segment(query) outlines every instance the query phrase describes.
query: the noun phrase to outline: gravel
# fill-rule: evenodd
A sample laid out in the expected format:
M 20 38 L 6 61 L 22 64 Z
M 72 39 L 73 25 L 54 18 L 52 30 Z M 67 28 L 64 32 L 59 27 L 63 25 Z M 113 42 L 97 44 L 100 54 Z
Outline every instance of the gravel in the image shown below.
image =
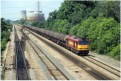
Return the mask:
M 92 52 L 91 52 L 88 54 L 95 56 L 98 60 L 103 62 L 107 64 L 120 70 L 120 61 L 114 59 L 107 56 L 102 55 Z
M 55 50 L 47 45 L 45 44 L 47 43 L 45 43 L 33 36 L 34 35 L 29 34 L 29 36 L 30 36 L 32 40 L 33 38 L 36 42 L 36 43 L 40 44 L 43 48 L 44 49 L 46 49 L 49 54 L 50 54 L 62 64 L 67 71 L 71 74 L 72 74 L 72 77 L 73 75 L 76 79 L 81 80 L 95 80 L 95 78 L 89 74 L 79 67 L 72 62 L 68 59 L 66 58 Z

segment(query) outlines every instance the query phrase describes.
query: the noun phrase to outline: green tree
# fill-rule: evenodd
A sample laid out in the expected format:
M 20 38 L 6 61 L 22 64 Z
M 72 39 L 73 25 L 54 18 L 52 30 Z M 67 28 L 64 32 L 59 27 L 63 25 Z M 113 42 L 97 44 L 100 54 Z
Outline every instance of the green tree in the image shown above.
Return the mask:
M 61 5 L 59 8 L 59 10 L 56 10 L 52 12 L 51 11 L 48 18 L 44 23 L 44 24 L 43 28 L 57 32 L 66 34 L 75 35 L 76 35 L 81 38 L 88 38 L 90 42 L 90 50 L 92 50 L 97 52 L 100 54 L 110 55 L 112 58 L 114 55 L 114 58 L 119 59 L 119 50 L 118 51 L 119 46 L 118 46 L 120 42 L 119 37 L 120 39 L 120 23 L 119 25 L 120 19 L 120 1 L 71 1 L 65 0 Z M 40 26 L 38 22 L 37 25 L 39 25 Z M 41 27 L 43 25 L 42 23 Z M 117 52 L 118 54 L 116 54 Z M 113 53 L 115 54 L 112 54 Z
M 113 47 L 112 51 L 108 54 L 110 57 L 120 60 L 120 44 L 115 47 Z
M 1 18 L 1 51 L 3 51 L 5 49 L 7 41 L 11 40 L 9 39 L 10 33 L 12 29 L 12 24 L 11 26 L 10 20 L 6 20 L 3 18 Z
M 74 26 L 70 29 L 69 34 L 72 35 L 77 35 L 78 27 L 79 29 L 80 24 L 78 24 Z
M 7 40 L 4 38 L 1 43 L 1 51 L 3 51 L 4 50 L 6 46 Z
M 26 20 L 24 19 L 20 19 L 18 23 L 21 24 L 25 24 Z

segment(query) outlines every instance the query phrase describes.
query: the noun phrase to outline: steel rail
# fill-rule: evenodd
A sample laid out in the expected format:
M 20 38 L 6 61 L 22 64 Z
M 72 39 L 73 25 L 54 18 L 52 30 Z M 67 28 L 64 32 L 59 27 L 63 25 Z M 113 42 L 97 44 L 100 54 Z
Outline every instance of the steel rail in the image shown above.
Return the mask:
M 15 44 L 16 60 L 16 79 L 19 80 L 30 80 L 29 74 L 27 68 L 27 64 L 26 63 L 24 54 L 21 46 L 20 41 L 18 37 L 16 29 L 14 30 L 15 34 L 14 32 L 15 36 L 15 42 L 14 40 Z M 19 62 L 22 61 L 24 66 L 21 66 L 24 68 L 20 68 L 17 66 L 19 66 L 18 62 L 21 63 Z M 23 73 L 25 73 L 25 74 L 21 76 L 23 77 L 20 77 L 19 70 L 22 70 L 23 69 Z M 20 58 L 20 57 L 17 55 L 21 55 L 21 61 Z M 24 75 L 25 75 L 25 76 L 24 77 Z M 19 58 L 19 59 L 18 59 L 18 58 Z
M 36 49 L 36 46 L 35 48 L 29 40 L 29 42 L 30 44 L 33 49 L 41 60 L 47 68 L 47 69 L 54 78 L 55 80 L 59 80 L 49 67 L 48 65 L 50 65 L 46 63 L 42 58 L 43 57 L 40 57 Z
M 32 46 L 33 46 L 32 43 L 36 46 L 35 48 L 34 46 L 33 48 L 34 50 L 37 46 L 38 50 L 39 48 L 39 52 L 40 51 L 50 60 L 53 65 L 54 63 L 54 65 L 59 71 L 60 72 L 68 79 L 66 80 L 74 80 L 74 78 L 63 68 L 61 64 L 58 64 L 60 63 L 56 60 L 50 55 L 41 48 L 38 47 L 38 45 L 36 45 L 36 43 L 31 40 L 31 42 L 29 41 L 31 45 Z M 56 75 L 49 70 L 56 80 L 57 79 L 59 78 L 56 78 Z M 49 69 L 49 68 L 48 67 L 48 69 Z
M 38 56 L 35 51 L 31 46 L 29 42 L 27 41 L 26 40 L 27 44 L 26 42 L 28 48 L 26 49 L 30 48 L 31 52 L 31 54 L 34 58 L 34 60 L 35 58 L 38 63 L 44 74 L 48 80 L 52 80 L 53 79 L 48 71 L 48 70 L 46 66 L 42 61 L 42 60 L 38 58 Z
M 119 77 L 120 77 L 120 71 L 102 62 L 98 60 L 96 60 L 96 59 L 89 56 L 87 57 L 88 56 L 84 57 L 83 58 L 95 64 L 104 69 L 105 69 L 110 72 L 114 74 Z
M 48 80 L 53 80 L 53 76 L 51 76 L 51 74 L 48 70 L 48 69 L 44 63 L 38 56 L 37 51 L 36 51 L 34 47 L 33 49 L 33 47 L 29 41 L 30 40 L 29 37 L 25 34 L 26 33 L 22 31 L 23 34 L 26 40 L 26 44 L 28 48 L 26 49 L 30 48 L 30 49 L 32 53 L 31 52 L 32 55 L 36 60 L 40 66 L 43 71 L 44 74 Z

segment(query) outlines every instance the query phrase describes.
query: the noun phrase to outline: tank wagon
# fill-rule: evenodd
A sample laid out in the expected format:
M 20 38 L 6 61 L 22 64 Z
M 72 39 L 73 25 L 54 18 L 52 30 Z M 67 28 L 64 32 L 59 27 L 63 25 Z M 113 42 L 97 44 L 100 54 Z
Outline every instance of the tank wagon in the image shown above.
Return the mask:
M 37 33 L 44 37 L 45 37 L 50 40 L 62 46 L 75 53 L 79 55 L 88 55 L 89 51 L 89 44 L 88 46 L 89 42 L 86 38 L 80 38 L 76 36 L 73 36 L 59 33 L 48 30 L 42 29 L 44 28 L 40 28 L 29 26 L 24 26 L 24 27 Z

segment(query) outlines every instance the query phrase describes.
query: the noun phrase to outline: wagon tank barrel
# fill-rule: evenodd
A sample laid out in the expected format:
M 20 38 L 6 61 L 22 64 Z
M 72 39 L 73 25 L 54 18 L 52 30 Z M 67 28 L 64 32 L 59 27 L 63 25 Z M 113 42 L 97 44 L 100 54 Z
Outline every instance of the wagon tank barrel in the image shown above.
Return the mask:
M 48 30 L 40 28 L 30 26 L 30 28 L 32 28 L 36 30 L 38 30 L 42 33 L 55 38 L 61 41 L 66 41 L 64 40 L 67 35 L 65 34 L 63 34 L 55 32 Z M 27 27 L 29 26 L 24 26 Z

